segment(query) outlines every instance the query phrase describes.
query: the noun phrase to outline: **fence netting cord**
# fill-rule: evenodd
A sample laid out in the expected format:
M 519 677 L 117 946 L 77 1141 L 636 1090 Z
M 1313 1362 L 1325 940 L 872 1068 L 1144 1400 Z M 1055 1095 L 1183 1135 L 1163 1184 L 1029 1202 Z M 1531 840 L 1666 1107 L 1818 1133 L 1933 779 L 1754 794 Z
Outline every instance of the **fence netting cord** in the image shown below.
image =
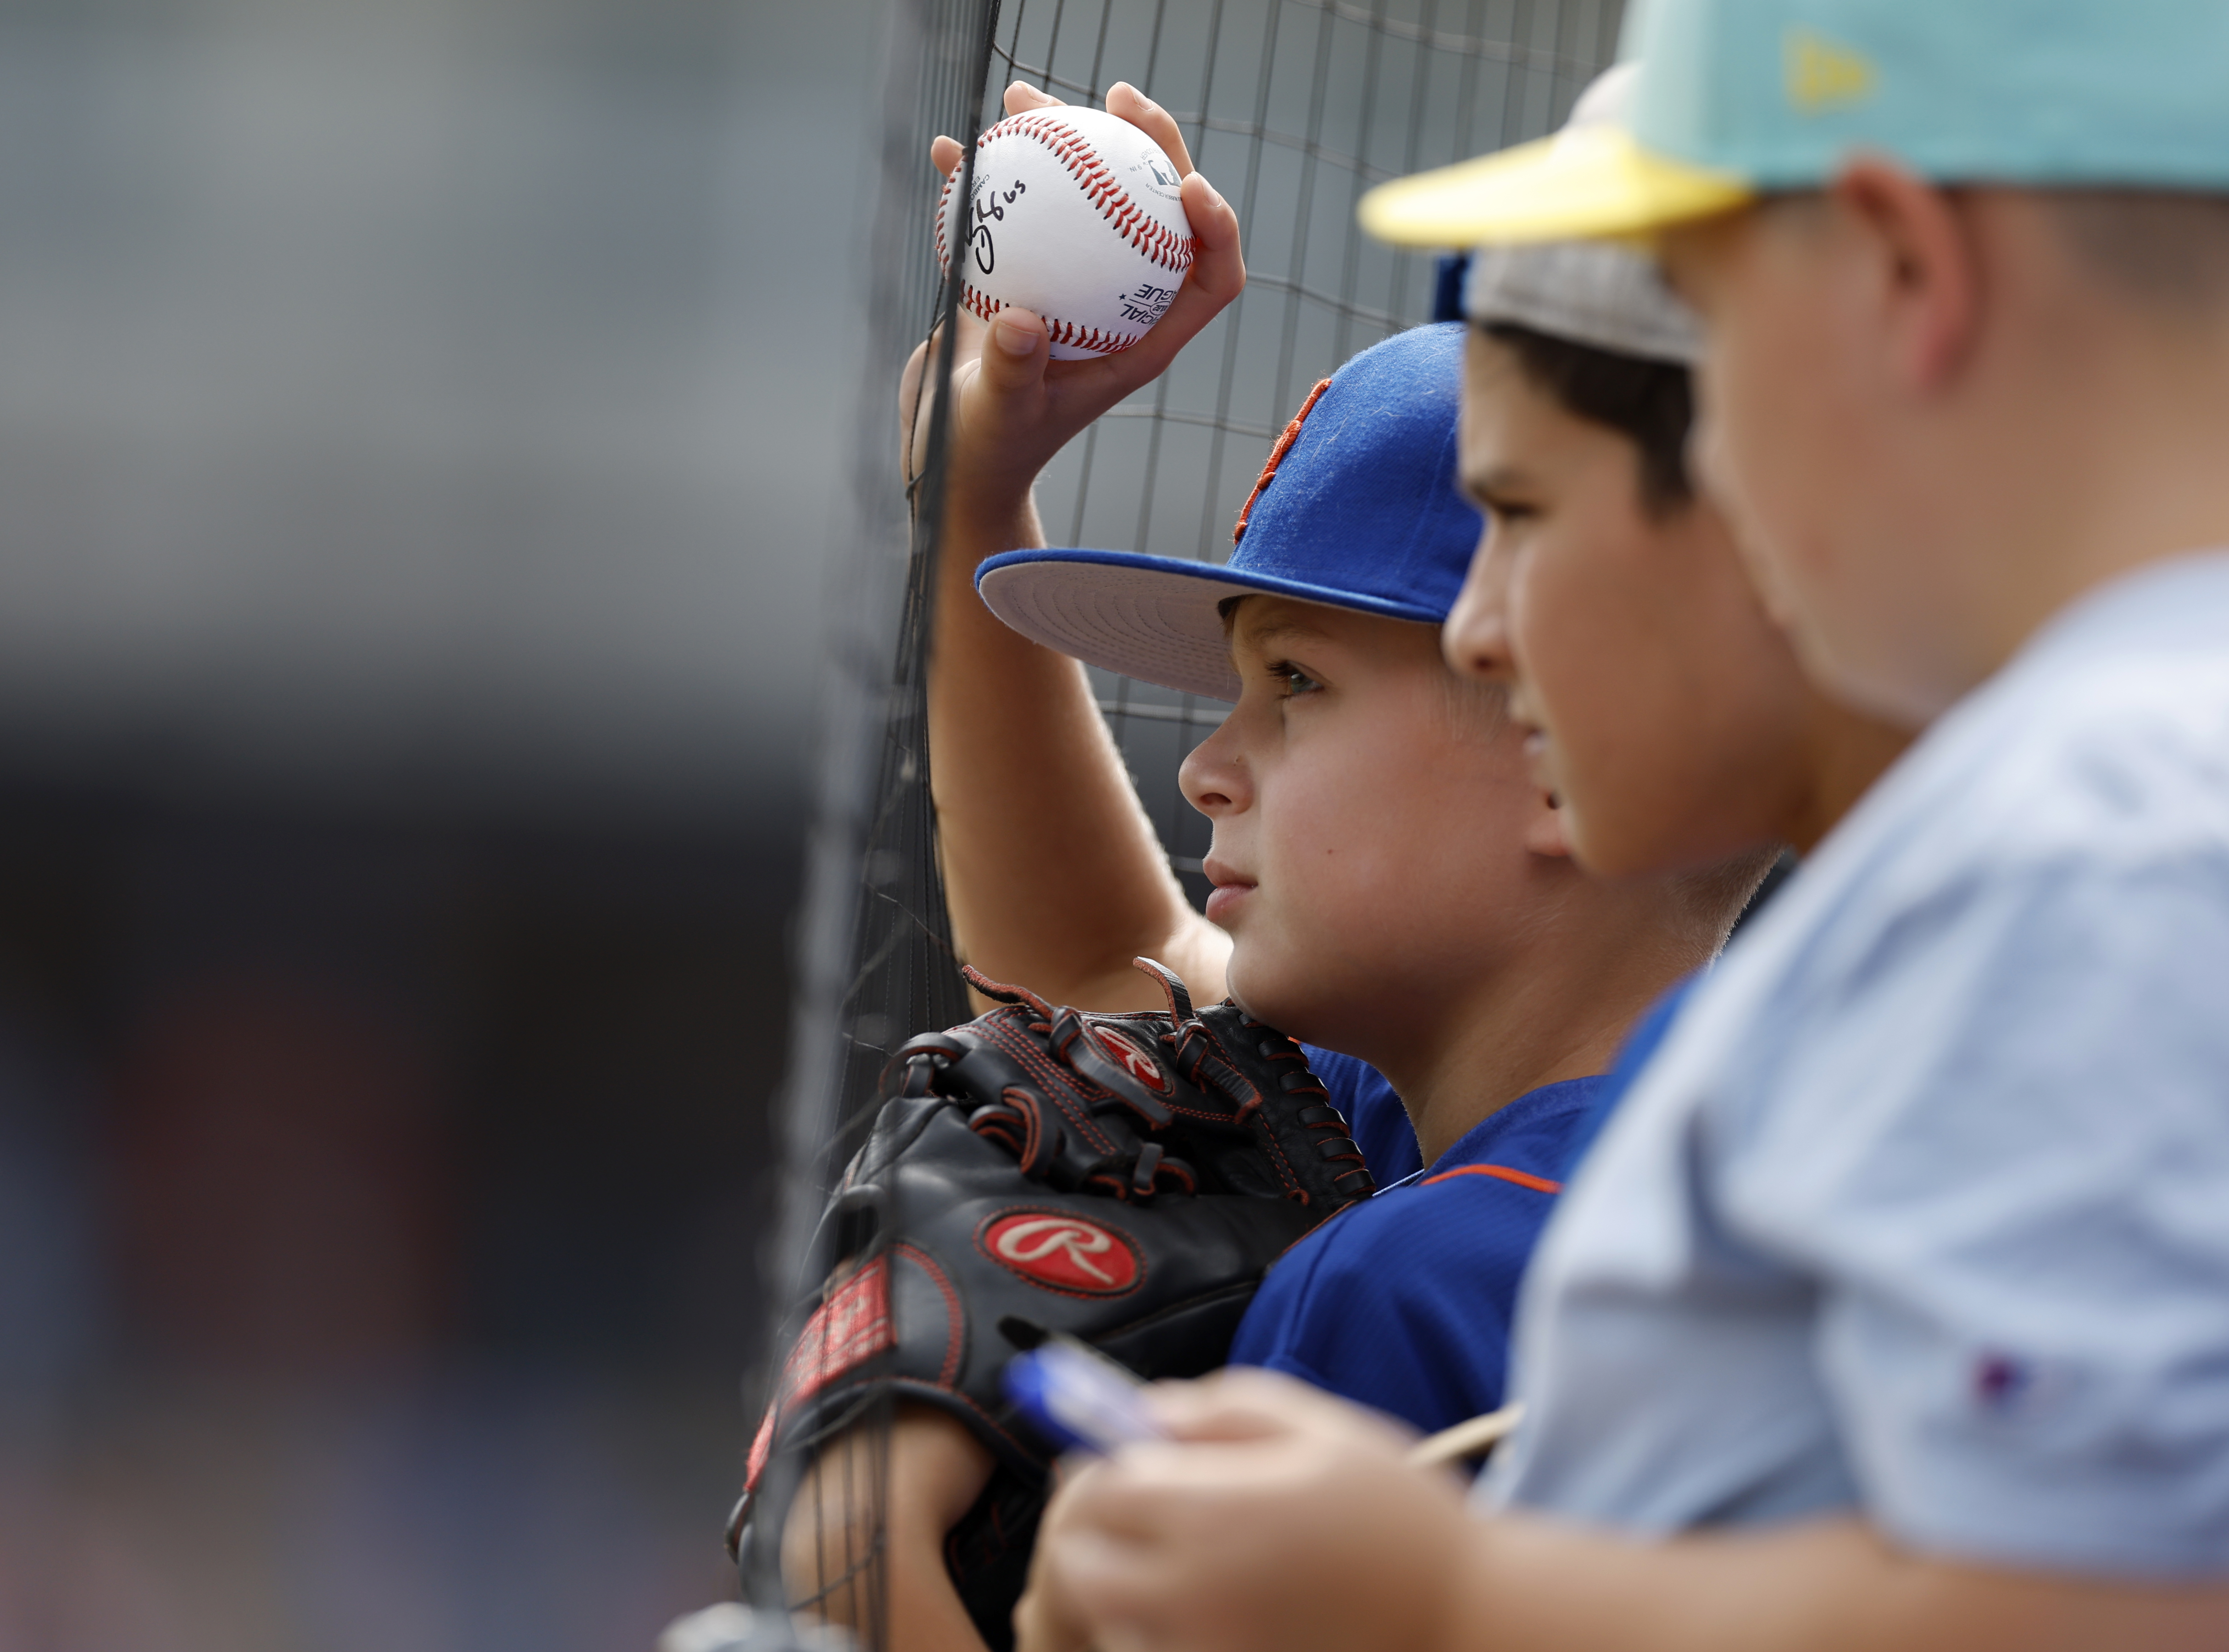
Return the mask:
M 1550 131 L 1614 52 L 1622 0 L 895 0 L 887 17 L 877 204 L 868 236 L 868 343 L 846 530 L 832 567 L 832 633 L 821 704 L 819 795 L 797 948 L 799 983 L 782 1109 L 783 1197 L 769 1264 L 773 1300 L 794 1307 L 847 1253 L 842 1237 L 817 1225 L 826 1194 L 871 1121 L 879 1070 L 900 1042 L 969 1015 L 945 907 L 929 787 L 926 680 L 942 478 L 942 421 L 933 422 L 919 482 L 909 495 L 901 475 L 896 389 L 900 366 L 951 304 L 933 254 L 929 138 L 942 132 L 967 140 L 1000 116 L 1003 86 L 1018 78 L 1068 101 L 1099 105 L 1114 80 L 1128 80 L 1172 113 L 1204 171 L 1237 209 L 1249 270 L 1247 290 L 1154 381 L 1102 418 L 1055 460 L 1038 483 L 1039 512 L 1054 542 L 1222 560 L 1237 510 L 1301 394 L 1356 351 L 1430 318 L 1447 298 L 1437 261 L 1371 243 L 1354 226 L 1355 202 L 1371 184 Z M 850 1518 L 799 1524 L 818 1534 L 817 1583 L 795 1595 L 784 1589 L 776 1543 L 756 1541 L 744 1552 L 746 1599 L 841 1623 L 877 1652 L 892 1638 L 880 1572 L 890 1418 L 886 1404 L 845 1418 L 842 1452 L 801 1443 L 765 1465 L 761 1506 L 820 1498 Z M 1094 671 L 1095 693 L 1172 864 L 1197 900 L 1208 829 L 1178 792 L 1179 764 L 1224 714 L 1220 705 Z M 941 408 L 952 360 L 940 349 L 929 359 Z M 771 1337 L 777 1348 L 798 1333 L 794 1314 Z

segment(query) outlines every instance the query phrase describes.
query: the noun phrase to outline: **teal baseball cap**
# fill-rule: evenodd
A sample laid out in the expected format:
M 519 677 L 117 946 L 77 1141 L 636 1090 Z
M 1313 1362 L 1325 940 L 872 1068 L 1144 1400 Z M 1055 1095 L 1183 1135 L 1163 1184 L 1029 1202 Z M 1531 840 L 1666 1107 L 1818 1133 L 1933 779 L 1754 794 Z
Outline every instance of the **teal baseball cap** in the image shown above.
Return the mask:
M 2216 0 L 1637 0 L 1627 20 L 1621 55 L 1640 67 L 1626 120 L 1575 124 L 1552 138 L 1379 187 L 1361 203 L 1364 227 L 1398 244 L 1444 247 L 1637 234 L 1739 207 L 1763 193 L 1818 187 L 1856 153 L 1880 153 L 1937 182 L 2229 193 L 2229 7 Z

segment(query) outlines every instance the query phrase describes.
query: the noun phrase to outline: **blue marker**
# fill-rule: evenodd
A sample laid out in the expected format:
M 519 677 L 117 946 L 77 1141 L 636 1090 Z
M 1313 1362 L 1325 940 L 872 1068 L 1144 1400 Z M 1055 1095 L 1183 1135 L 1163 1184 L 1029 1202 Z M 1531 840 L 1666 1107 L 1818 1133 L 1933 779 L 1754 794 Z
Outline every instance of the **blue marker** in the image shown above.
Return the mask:
M 1007 1395 L 1048 1440 L 1063 1450 L 1078 1450 L 1103 1454 L 1124 1444 L 1169 1437 L 1152 1415 L 1143 1398 L 1144 1383 L 1127 1369 L 1076 1338 L 1056 1335 L 1035 1349 L 1016 1356 L 1004 1367 L 1003 1382 Z

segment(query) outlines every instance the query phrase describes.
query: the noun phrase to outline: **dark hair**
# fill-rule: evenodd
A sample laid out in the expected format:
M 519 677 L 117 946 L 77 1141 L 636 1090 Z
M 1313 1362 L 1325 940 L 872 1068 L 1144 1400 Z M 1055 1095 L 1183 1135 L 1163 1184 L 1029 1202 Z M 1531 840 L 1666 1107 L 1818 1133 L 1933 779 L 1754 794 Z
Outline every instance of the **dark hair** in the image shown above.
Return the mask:
M 1639 452 L 1642 502 L 1648 509 L 1657 512 L 1688 503 L 1695 495 L 1686 462 L 1686 446 L 1693 419 L 1691 375 L 1684 365 L 1605 350 L 1508 323 L 1481 323 L 1480 330 L 1513 351 L 1527 379 L 1576 416 L 1609 427 L 1633 441 Z
M 2066 240 L 2095 273 L 2141 303 L 2207 314 L 2229 289 L 2229 201 L 2211 194 L 2110 189 L 2065 189 L 2042 194 Z

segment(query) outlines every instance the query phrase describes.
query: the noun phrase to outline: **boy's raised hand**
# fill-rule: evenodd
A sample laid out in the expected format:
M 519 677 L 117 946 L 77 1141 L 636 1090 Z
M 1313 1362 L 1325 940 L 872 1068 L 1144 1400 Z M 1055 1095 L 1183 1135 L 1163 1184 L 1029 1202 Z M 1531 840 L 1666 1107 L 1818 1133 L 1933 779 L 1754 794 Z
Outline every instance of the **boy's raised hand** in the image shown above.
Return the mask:
M 1414 1435 L 1388 1419 L 1275 1373 L 1236 1367 L 1198 1382 L 1154 1386 L 1155 1412 L 1175 1440 L 1128 1446 L 1069 1476 L 1043 1520 L 1027 1592 L 1015 1613 L 1018 1652 L 1299 1652 L 1376 1644 L 1430 1652 L 1444 1624 L 1449 1583 L 1461 1572 L 1469 1520 L 1460 1482 L 1445 1470 L 1413 1468 L 1406 1459 Z
M 999 516 L 1019 508 L 1038 471 L 1067 441 L 1096 418 L 1165 369 L 1180 349 L 1243 290 L 1245 276 L 1236 214 L 1193 166 L 1173 118 L 1132 86 L 1118 81 L 1108 93 L 1107 110 L 1140 127 L 1171 157 L 1182 178 L 1183 202 L 1198 246 L 1194 261 L 1171 308 L 1138 344 L 1108 357 L 1051 362 L 1044 321 L 1026 309 L 1004 309 L 987 324 L 961 314 L 953 381 L 955 411 L 947 473 L 947 501 L 954 509 L 973 515 Z M 909 481 L 917 474 L 925 458 L 931 399 L 922 394 L 933 340 L 915 349 L 901 381 Z M 1018 80 L 1005 92 L 1005 109 L 1011 115 L 1061 102 Z M 930 156 L 940 174 L 948 177 L 961 161 L 961 144 L 940 136 Z
M 1488 1646 L 1500 1651 L 1777 1652 L 1791 1646 L 1858 1652 L 1964 1652 L 1975 1645 L 2072 1651 L 2219 1652 L 2229 1627 L 2229 1589 L 2214 1578 L 2155 1579 L 2023 1570 L 1911 1549 L 1847 1508 L 1773 1523 L 1637 1539 L 1637 1534 L 1510 1513 L 1485 1517 L 1468 1510 L 1458 1481 L 1407 1461 L 1408 1439 L 1388 1420 L 1270 1372 L 1231 1368 L 1198 1383 L 1155 1385 L 1155 1411 L 1174 1440 L 1127 1446 L 1069 1476 L 1044 1513 L 1026 1592 L 1015 1614 L 1018 1652 L 1348 1652 L 1358 1645 L 1423 1652 Z

